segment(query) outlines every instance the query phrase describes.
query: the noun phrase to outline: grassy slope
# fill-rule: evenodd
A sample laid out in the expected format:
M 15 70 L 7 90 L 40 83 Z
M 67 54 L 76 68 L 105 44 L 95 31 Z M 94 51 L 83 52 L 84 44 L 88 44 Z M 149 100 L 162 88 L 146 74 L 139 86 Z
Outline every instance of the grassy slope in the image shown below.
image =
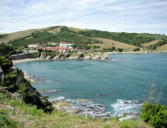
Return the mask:
M 95 44 L 98 45 L 102 48 L 100 49 L 107 48 L 112 48 L 114 46 L 117 48 L 127 49 L 125 50 L 129 51 L 134 51 L 132 50 L 136 48 L 136 46 L 128 44 L 127 44 L 120 42 L 109 39 L 98 38 L 94 38 L 102 41 L 103 41 L 103 44 Z
M 167 51 L 167 44 L 163 45 L 157 48 L 156 51 Z
M 55 27 L 51 27 L 39 29 L 26 30 L 24 31 L 17 32 L 6 34 L 8 35 L 2 38 L 0 38 L 0 42 L 7 42 L 18 39 L 28 36 L 29 36 L 33 33 L 36 32 L 40 31 L 38 32 L 43 32 L 45 31 L 55 35 L 59 33 L 62 26 L 59 26 Z M 111 48 L 113 45 L 113 43 L 116 48 L 122 48 L 127 50 L 125 51 L 133 51 L 136 46 L 128 44 L 123 42 L 115 41 L 111 39 L 96 38 L 103 41 L 105 43 L 103 44 L 97 44 L 101 46 L 101 49 L 106 48 Z M 163 37 L 165 36 L 161 35 L 153 35 L 156 39 L 156 40 L 146 43 L 143 44 L 144 48 L 145 50 L 149 50 L 145 47 L 147 47 L 154 44 L 158 43 L 159 40 Z M 76 28 L 72 27 L 69 27 L 69 31 L 70 30 L 77 33 L 80 31 L 84 31 L 83 29 Z M 167 50 L 166 45 L 163 46 L 165 47 L 161 46 L 161 47 L 156 49 L 156 51 L 162 51 Z M 93 40 L 93 37 L 89 37 L 92 38 Z M 87 29 L 85 29 L 86 32 Z M 90 29 L 89 31 L 91 31 Z
M 155 40 L 147 43 L 145 43 L 141 46 L 146 47 L 150 47 L 148 46 L 153 45 L 159 42 L 159 40 Z
M 44 32 L 42 31 L 49 29 L 47 28 L 44 28 L 40 29 L 34 29 L 22 31 L 11 33 L 7 34 L 7 36 L 3 38 L 0 38 L 0 41 L 3 42 L 8 42 L 13 40 L 22 38 L 28 36 L 29 36 L 33 33 L 39 31 L 40 32 Z
M 111 120 L 106 122 L 103 120 L 95 120 L 89 117 L 85 118 L 81 116 L 67 114 L 67 113 L 62 112 L 54 110 L 51 114 L 47 114 L 42 111 L 43 110 L 38 109 L 34 106 L 27 105 L 23 102 L 20 100 L 18 100 L 13 97 L 11 97 L 11 95 L 0 90 L 0 127 L 13 128 L 15 127 L 20 128 L 26 127 L 29 128 L 63 128 L 124 128 L 122 127 L 131 128 L 150 128 L 152 127 L 140 120 L 119 122 L 115 120 Z

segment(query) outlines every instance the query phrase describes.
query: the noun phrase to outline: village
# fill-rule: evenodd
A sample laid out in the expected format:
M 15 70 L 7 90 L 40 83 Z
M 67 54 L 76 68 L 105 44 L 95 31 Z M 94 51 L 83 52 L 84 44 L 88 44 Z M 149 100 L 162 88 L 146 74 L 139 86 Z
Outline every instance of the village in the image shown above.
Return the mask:
M 101 52 L 94 52 L 90 50 L 86 50 L 74 47 L 72 43 L 68 42 L 58 42 L 60 43 L 52 42 L 48 42 L 44 45 L 42 45 L 35 43 L 30 44 L 22 50 L 22 51 L 12 55 L 9 57 L 13 60 L 28 59 L 51 60 L 70 60 L 68 59 L 75 60 L 84 60 L 82 59 L 89 60 L 106 60 L 111 59 L 106 56 L 108 55 Z
M 70 51 L 73 51 L 74 50 L 73 45 L 72 43 L 68 42 L 62 42 L 58 43 L 52 42 L 47 42 L 47 44 L 45 46 L 37 44 L 33 43 L 35 44 L 30 44 L 29 43 L 28 48 L 23 49 L 23 53 L 26 53 L 24 54 L 28 53 L 32 53 L 40 51 L 53 51 L 63 53 Z

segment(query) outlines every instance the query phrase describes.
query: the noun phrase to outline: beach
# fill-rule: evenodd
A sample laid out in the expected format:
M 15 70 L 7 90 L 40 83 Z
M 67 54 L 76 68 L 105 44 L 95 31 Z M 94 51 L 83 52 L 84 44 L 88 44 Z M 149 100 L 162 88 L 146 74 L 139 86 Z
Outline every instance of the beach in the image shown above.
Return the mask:
M 37 61 L 41 61 L 45 59 L 35 58 L 31 58 L 33 59 L 27 58 L 29 59 L 22 59 L 16 60 L 12 60 L 13 64 L 23 63 L 28 62 Z

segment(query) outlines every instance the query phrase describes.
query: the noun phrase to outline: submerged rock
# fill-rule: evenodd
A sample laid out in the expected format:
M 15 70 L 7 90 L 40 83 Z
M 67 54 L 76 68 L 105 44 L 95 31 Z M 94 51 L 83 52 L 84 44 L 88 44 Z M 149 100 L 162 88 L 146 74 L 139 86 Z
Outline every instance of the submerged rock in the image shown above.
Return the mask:
M 76 101 L 79 103 L 87 103 L 89 101 L 86 99 L 80 99 Z
M 56 109 L 60 110 L 65 109 L 68 107 L 74 106 L 73 105 L 73 104 L 69 102 L 56 102 L 58 103 L 53 103 L 53 105 Z

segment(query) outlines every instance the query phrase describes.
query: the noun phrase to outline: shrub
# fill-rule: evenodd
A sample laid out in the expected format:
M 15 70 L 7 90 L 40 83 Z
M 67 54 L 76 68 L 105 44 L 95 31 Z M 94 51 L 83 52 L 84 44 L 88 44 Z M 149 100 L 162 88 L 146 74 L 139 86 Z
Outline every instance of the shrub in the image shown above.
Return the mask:
M 3 109 L 0 109 L 0 127 L 3 128 L 19 128 L 23 127 L 20 123 L 15 121 L 10 118 L 9 119 L 8 112 Z
M 150 123 L 156 128 L 166 128 L 167 126 L 167 109 L 164 105 L 156 104 L 156 105 L 149 103 L 145 103 L 143 106 L 142 110 L 141 117 L 144 121 Z
M 8 56 L 12 54 L 13 53 L 15 53 L 14 48 L 12 46 L 2 43 L 4 44 L 0 44 L 0 55 L 3 56 Z
M 138 47 L 133 50 L 134 51 L 140 51 L 140 47 L 139 49 Z
M 13 66 L 12 61 L 8 59 L 8 58 L 4 56 L 0 56 L 0 64 L 3 70 L 3 71 L 7 70 L 11 67 Z
M 121 48 L 116 49 L 120 52 L 122 52 L 124 50 Z
M 35 88 L 31 86 L 30 81 L 29 83 L 26 79 L 25 81 L 24 75 L 22 71 L 16 68 L 17 69 L 13 69 L 7 70 L 12 67 L 12 62 L 7 59 L 6 57 L 2 56 L 0 56 L 0 64 L 3 70 L 5 75 L 4 76 L 4 80 L 0 83 L 0 87 L 1 86 L 7 87 L 7 90 L 10 92 L 16 92 L 20 93 L 23 97 L 24 102 L 30 104 L 35 105 L 38 107 L 36 108 L 42 109 L 46 112 L 51 112 L 53 110 L 53 106 L 52 105 L 48 100 L 46 97 L 42 96 L 41 95 Z

